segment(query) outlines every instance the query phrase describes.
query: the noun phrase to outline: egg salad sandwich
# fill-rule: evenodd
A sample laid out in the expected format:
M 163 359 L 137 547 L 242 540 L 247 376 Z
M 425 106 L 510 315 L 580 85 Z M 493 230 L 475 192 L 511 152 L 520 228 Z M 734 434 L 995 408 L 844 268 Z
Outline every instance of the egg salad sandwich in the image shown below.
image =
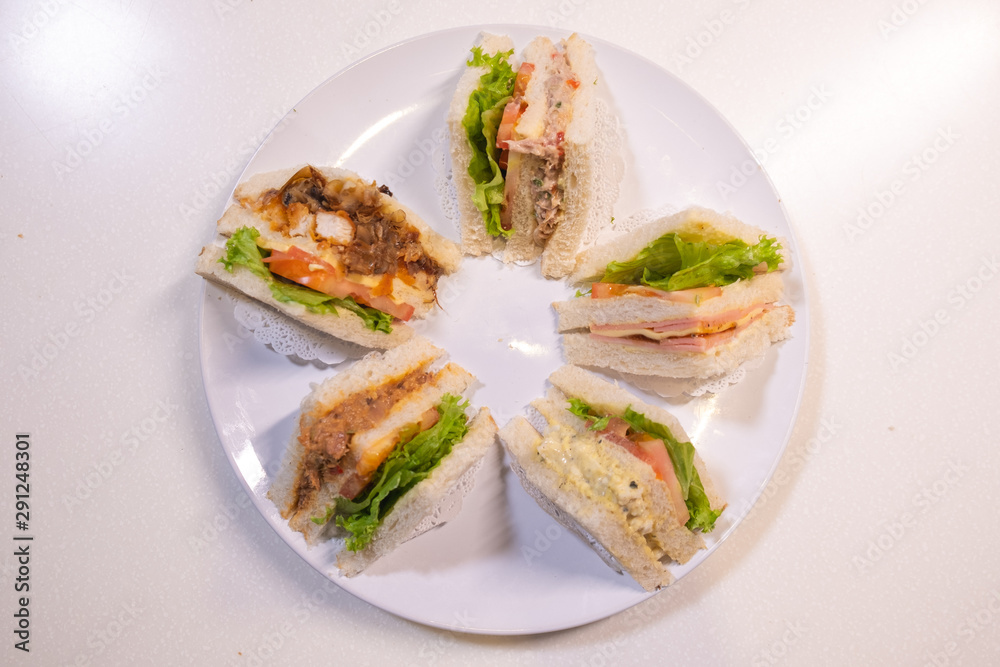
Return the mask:
M 629 392 L 575 366 L 562 366 L 549 377 L 552 387 L 547 396 L 530 404 L 545 420 L 541 432 L 522 416 L 515 417 L 499 433 L 510 456 L 511 465 L 527 492 L 557 521 L 586 540 L 617 572 L 627 571 L 644 589 L 651 591 L 669 585 L 674 579 L 667 566 L 670 561 L 684 563 L 706 546 L 702 534 L 711 531 L 726 505 L 715 489 L 703 462 L 678 421 L 666 410 L 641 402 Z
M 771 345 L 787 337 L 795 318 L 792 307 L 778 304 L 783 294 L 783 269 L 788 265 L 783 245 L 764 231 L 708 209 L 691 208 L 647 224 L 581 255 L 570 280 L 585 287 L 573 300 L 554 303 L 567 361 L 578 365 L 608 368 L 627 373 L 674 378 L 707 378 L 730 373 L 749 360 L 762 358 Z
M 463 252 L 473 255 L 499 253 L 506 262 L 530 262 L 541 256 L 541 273 L 548 277 L 565 277 L 572 269 L 583 232 L 592 216 L 610 216 L 610 209 L 597 211 L 597 180 L 606 176 L 595 169 L 592 152 L 597 126 L 595 95 L 599 75 L 591 45 L 575 34 L 557 43 L 540 36 L 528 44 L 521 59 L 515 58 L 513 42 L 506 36 L 484 34 L 472 51 L 449 108 L 448 118 L 452 166 L 459 203 Z
M 472 410 L 463 396 L 476 379 L 457 364 L 443 362 L 444 352 L 419 336 L 410 341 L 386 352 L 373 352 L 343 372 L 323 381 L 302 401 L 300 413 L 280 469 L 267 494 L 291 529 L 301 533 L 310 547 L 336 537 L 344 540 L 336 562 L 342 573 L 351 577 L 413 536 L 449 493 L 459 487 L 464 475 L 473 472 L 495 441 L 497 429 L 488 409 Z
M 415 317 L 424 317 L 435 305 L 437 283 L 442 276 L 456 271 L 462 258 L 458 246 L 431 229 L 417 214 L 393 198 L 387 187 L 378 185 L 344 169 L 308 166 L 258 174 L 236 188 L 232 203 L 217 224 L 221 241 L 202 249 L 195 272 L 206 278 L 235 289 L 303 323 L 344 340 L 371 348 L 386 349 L 399 345 L 414 334 L 404 323 Z

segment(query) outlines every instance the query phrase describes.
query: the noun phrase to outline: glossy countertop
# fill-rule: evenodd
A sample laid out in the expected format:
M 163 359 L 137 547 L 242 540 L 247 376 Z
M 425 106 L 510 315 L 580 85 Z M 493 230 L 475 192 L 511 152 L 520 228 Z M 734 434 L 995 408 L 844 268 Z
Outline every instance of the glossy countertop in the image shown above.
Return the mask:
M 0 471 L 0 624 L 4 665 L 602 664 L 991 664 L 1000 652 L 1000 525 L 997 516 L 1000 353 L 995 340 L 1000 313 L 1000 200 L 996 180 L 1000 172 L 1000 5 L 986 0 L 829 3 L 739 0 L 708 3 L 559 1 L 490 3 L 317 2 L 44 0 L 0 5 L 0 229 L 4 314 L 0 319 Z M 794 230 L 809 301 L 809 360 L 800 408 L 783 459 L 748 517 L 708 559 L 666 592 L 611 617 L 578 628 L 529 636 L 474 636 L 404 620 L 358 599 L 324 578 L 281 540 L 251 502 L 220 443 L 203 388 L 199 336 L 204 285 L 191 269 L 239 177 L 261 142 L 299 101 L 341 69 L 390 45 L 442 29 L 498 22 L 574 30 L 630 50 L 676 76 L 725 116 L 771 179 Z M 30 442 L 30 531 L 16 528 L 19 434 Z M 29 610 L 30 653 L 16 648 L 21 609 Z M 741 187 L 736 167 L 713 188 Z

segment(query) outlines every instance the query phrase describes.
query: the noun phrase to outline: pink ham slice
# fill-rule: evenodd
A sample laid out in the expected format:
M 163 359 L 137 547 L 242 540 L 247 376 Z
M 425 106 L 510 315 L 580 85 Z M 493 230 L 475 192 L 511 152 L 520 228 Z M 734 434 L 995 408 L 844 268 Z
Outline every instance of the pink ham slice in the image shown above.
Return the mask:
M 772 307 L 767 305 L 756 304 L 743 309 L 732 310 L 705 318 L 696 317 L 692 318 L 668 320 L 653 322 L 640 322 L 619 324 L 597 325 L 591 325 L 591 332 L 608 332 L 641 329 L 649 329 L 658 333 L 688 329 L 699 326 L 706 327 L 716 327 L 729 323 L 735 323 L 757 309 L 763 309 L 762 314 Z
M 731 339 L 731 338 L 764 315 L 772 307 L 765 307 L 759 314 L 737 327 L 716 333 L 664 338 L 661 342 L 640 337 L 619 337 L 607 336 L 592 332 L 590 335 L 592 339 L 604 342 L 644 347 L 664 351 L 693 352 L 704 352 Z M 613 325 L 621 329 L 636 328 L 649 328 L 649 324 L 629 325 Z

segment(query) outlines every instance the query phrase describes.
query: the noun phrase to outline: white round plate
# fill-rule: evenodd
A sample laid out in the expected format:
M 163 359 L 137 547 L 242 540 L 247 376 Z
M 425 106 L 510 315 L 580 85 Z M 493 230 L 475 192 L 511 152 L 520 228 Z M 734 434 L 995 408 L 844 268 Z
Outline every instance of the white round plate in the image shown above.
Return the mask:
M 650 596 L 629 577 L 615 574 L 586 544 L 560 527 L 532 501 L 506 466 L 499 446 L 477 475 L 477 483 L 455 519 L 412 540 L 356 578 L 338 577 L 331 545 L 307 549 L 300 535 L 289 530 L 265 495 L 295 424 L 299 403 L 314 383 L 337 371 L 287 358 L 256 342 L 234 320 L 233 307 L 222 289 L 210 284 L 205 289 L 201 321 L 201 359 L 206 394 L 223 447 L 261 514 L 302 558 L 347 591 L 387 611 L 424 624 L 461 631 L 496 634 L 539 633 L 577 626 L 610 616 Z M 480 29 L 469 27 L 424 35 L 374 54 L 336 74 L 298 104 L 274 130 L 250 162 L 243 176 L 305 163 L 342 166 L 391 187 L 395 194 L 442 234 L 459 241 L 458 229 L 446 216 L 434 182 L 447 149 L 444 117 L 456 84 Z M 747 146 L 713 107 L 664 69 L 613 44 L 591 39 L 599 66 L 625 130 L 626 174 L 614 215 L 622 219 L 642 209 L 696 204 L 727 211 L 788 240 L 788 250 L 797 261 L 795 240 L 779 198 L 760 168 L 725 202 L 715 186 L 753 157 Z M 465 259 L 459 272 L 441 283 L 442 306 L 419 330 L 482 381 L 472 404 L 490 406 L 500 426 L 545 392 L 546 377 L 563 362 L 551 302 L 573 297 L 574 290 L 561 282 L 542 279 L 538 267 L 506 266 L 488 257 Z M 686 565 L 671 568 L 678 580 L 704 560 L 736 527 L 762 491 L 779 460 L 794 423 L 804 383 L 808 344 L 808 311 L 800 262 L 794 261 L 786 279 L 786 299 L 798 312 L 791 339 L 771 349 L 764 364 L 721 394 L 672 403 L 638 392 L 643 400 L 668 406 L 681 420 L 729 504 L 703 550 Z M 564 38 L 562 31 L 524 26 L 490 26 L 482 29 L 511 36 L 519 50 L 540 33 Z

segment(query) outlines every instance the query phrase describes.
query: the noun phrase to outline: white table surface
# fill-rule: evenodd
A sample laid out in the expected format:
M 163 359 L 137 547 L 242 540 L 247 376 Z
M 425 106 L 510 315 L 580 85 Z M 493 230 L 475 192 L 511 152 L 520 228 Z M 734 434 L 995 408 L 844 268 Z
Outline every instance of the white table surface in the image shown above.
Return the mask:
M 438 2 L 432 10 L 392 0 L 372 3 L 47 0 L 0 5 L 0 222 L 4 315 L 0 320 L 0 471 L 0 554 L 0 663 L 49 665 L 467 664 L 995 664 L 1000 648 L 1000 533 L 996 516 L 1000 421 L 997 350 L 1000 141 L 1000 5 L 986 0 L 822 3 L 777 1 L 607 3 L 581 0 L 492 3 Z M 192 263 L 254 148 L 296 102 L 351 61 L 407 38 L 447 27 L 504 22 L 576 29 L 633 50 L 677 75 L 719 109 L 760 156 L 793 222 L 809 284 L 811 345 L 805 396 L 784 460 L 753 513 L 708 560 L 673 588 L 631 610 L 581 628 L 532 637 L 469 636 L 423 627 L 370 606 L 328 582 L 282 542 L 254 509 L 224 455 L 206 405 L 199 365 L 198 317 L 202 288 Z M 31 433 L 30 654 L 15 649 L 14 464 L 16 433 Z

